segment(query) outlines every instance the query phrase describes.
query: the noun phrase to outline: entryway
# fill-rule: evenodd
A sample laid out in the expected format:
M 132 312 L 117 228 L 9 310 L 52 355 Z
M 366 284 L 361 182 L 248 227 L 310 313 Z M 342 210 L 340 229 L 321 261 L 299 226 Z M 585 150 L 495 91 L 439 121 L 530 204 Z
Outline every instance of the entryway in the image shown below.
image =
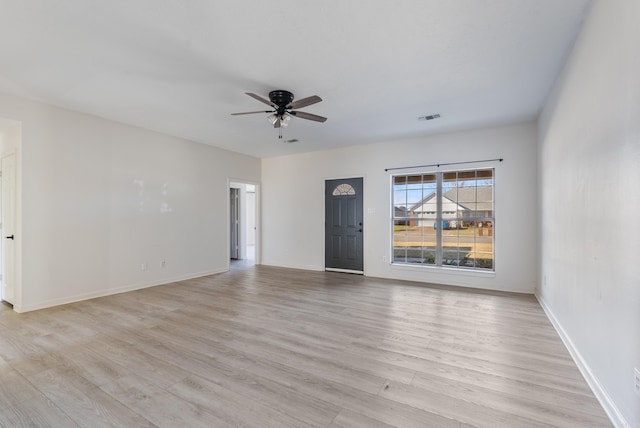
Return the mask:
M 325 180 L 325 270 L 352 273 L 363 274 L 363 178 Z

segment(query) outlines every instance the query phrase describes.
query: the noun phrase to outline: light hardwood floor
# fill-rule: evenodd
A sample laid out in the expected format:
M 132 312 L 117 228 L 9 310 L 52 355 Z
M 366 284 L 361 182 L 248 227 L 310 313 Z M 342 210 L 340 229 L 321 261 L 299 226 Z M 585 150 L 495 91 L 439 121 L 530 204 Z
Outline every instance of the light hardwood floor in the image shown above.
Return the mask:
M 334 273 L 312 272 L 260 266 L 24 314 L 16 314 L 3 304 L 0 313 L 0 426 L 98 427 L 103 426 L 144 427 L 444 427 L 466 428 L 477 427 L 611 427 L 610 423 L 535 299 L 531 296 L 472 291 Z

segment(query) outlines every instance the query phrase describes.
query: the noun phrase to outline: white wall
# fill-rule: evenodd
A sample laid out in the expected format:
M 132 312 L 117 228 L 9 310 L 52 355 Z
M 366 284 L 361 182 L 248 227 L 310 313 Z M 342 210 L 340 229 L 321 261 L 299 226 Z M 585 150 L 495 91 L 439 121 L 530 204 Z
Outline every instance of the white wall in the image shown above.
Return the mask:
M 21 122 L 0 117 L 0 157 L 17 151 L 21 140 Z
M 537 182 L 536 175 L 536 150 L 537 132 L 534 122 L 435 136 L 417 140 L 397 141 L 289 156 L 262 159 L 262 193 L 266 204 L 262 207 L 263 253 L 263 264 L 318 270 L 324 270 L 324 179 L 364 176 L 364 212 L 365 275 L 372 276 L 533 293 L 537 278 L 536 227 Z M 384 172 L 385 168 L 438 163 L 479 160 L 503 157 L 505 162 L 469 165 L 467 167 L 491 166 L 496 168 L 495 203 L 496 207 L 495 247 L 496 257 L 496 273 L 465 272 L 461 273 L 423 267 L 391 266 L 383 257 L 390 257 L 391 240 L 390 173 Z
M 640 395 L 634 393 L 633 368 L 640 368 L 640 241 L 638 221 L 640 202 L 640 2 L 627 0 L 594 1 L 565 70 L 546 106 L 540 121 L 540 180 L 542 220 L 541 225 L 541 287 L 538 295 L 617 426 L 640 427 Z
M 19 192 L 18 256 L 22 262 L 15 310 L 25 311 L 72 301 L 226 270 L 228 265 L 228 180 L 231 176 L 255 182 L 260 179 L 260 161 L 254 158 L 90 116 L 0 94 L 0 117 L 22 121 L 21 161 L 18 172 Z M 141 270 L 142 263 L 147 263 L 147 270 Z

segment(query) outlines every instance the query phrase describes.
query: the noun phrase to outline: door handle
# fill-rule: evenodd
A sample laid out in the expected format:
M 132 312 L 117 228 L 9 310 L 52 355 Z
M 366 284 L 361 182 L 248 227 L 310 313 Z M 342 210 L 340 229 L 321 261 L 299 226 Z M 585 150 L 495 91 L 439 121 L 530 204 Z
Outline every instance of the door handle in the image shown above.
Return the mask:
M 358 230 L 359 232 L 363 232 L 363 229 L 362 228 Z
M 9 235 L 11 236 L 7 236 L 6 239 L 9 239 L 14 240 L 14 235 Z

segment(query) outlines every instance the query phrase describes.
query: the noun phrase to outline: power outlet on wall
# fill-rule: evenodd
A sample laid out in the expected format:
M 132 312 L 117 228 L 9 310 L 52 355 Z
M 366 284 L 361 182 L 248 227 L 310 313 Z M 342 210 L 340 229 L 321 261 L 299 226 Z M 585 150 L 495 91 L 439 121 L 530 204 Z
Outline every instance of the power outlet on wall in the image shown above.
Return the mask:
M 636 394 L 638 394 L 640 397 L 640 371 L 638 368 L 634 368 L 634 387 Z

